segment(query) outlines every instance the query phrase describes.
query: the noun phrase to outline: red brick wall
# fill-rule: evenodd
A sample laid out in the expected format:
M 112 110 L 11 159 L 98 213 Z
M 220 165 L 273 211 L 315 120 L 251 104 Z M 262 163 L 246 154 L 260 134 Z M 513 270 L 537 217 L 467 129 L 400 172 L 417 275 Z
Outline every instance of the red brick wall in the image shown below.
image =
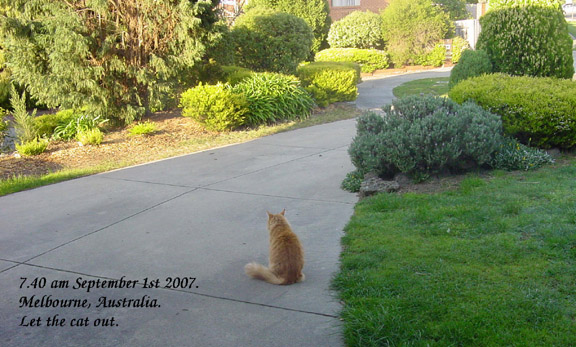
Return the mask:
M 360 0 L 360 6 L 348 7 L 332 7 L 332 0 L 327 0 L 329 4 L 330 10 L 330 16 L 333 22 L 338 20 L 342 18 L 348 14 L 354 11 L 364 11 L 369 10 L 373 12 L 378 13 L 385 8 L 388 4 L 390 0 Z

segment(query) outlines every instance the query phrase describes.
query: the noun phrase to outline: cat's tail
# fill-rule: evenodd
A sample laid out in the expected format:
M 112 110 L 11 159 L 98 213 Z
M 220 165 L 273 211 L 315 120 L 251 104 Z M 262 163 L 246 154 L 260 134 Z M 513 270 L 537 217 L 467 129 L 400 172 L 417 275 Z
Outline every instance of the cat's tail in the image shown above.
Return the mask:
M 245 273 L 253 278 L 265 281 L 269 283 L 279 285 L 284 284 L 285 280 L 275 275 L 269 268 L 257 263 L 253 262 L 245 265 Z

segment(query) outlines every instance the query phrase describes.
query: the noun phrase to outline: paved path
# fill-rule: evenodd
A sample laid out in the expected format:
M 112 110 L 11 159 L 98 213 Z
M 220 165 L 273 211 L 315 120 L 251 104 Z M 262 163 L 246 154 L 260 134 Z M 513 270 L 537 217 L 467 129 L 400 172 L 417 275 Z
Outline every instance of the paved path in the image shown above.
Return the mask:
M 340 306 L 329 289 L 330 280 L 337 268 L 342 231 L 353 212 L 356 196 L 340 190 L 339 185 L 345 174 L 353 169 L 346 150 L 355 132 L 355 120 L 347 120 L 270 136 L 250 142 L 78 179 L 6 196 L 0 200 L 0 346 L 342 346 L 338 313 Z M 250 279 L 242 273 L 244 264 L 253 260 L 265 263 L 267 259 L 266 211 L 278 212 L 283 209 L 306 250 L 306 282 L 289 286 L 276 286 Z M 391 87 L 410 79 L 426 77 L 433 72 L 363 82 L 360 86 L 359 108 L 372 108 L 389 101 Z M 166 289 L 169 279 L 179 278 L 171 283 L 186 288 Z M 151 288 L 141 288 L 146 278 Z M 62 306 L 85 305 L 76 309 Z M 121 288 L 109 288 L 110 283 Z

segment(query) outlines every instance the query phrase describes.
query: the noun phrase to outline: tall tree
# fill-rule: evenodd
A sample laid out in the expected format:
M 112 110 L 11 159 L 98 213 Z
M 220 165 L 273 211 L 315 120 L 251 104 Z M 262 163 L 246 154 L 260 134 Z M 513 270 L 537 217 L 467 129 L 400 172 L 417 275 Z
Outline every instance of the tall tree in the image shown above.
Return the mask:
M 70 108 L 86 107 L 93 112 L 129 122 L 154 108 L 158 108 L 164 98 L 178 85 L 180 76 L 184 75 L 200 61 L 211 43 L 221 37 L 216 25 L 217 17 L 214 10 L 218 0 L 74 0 L 0 0 L 0 5 L 11 6 L 11 12 L 0 18 L 5 35 L 4 45 L 7 67 L 11 70 L 13 79 L 28 89 L 31 94 L 50 107 L 60 106 Z

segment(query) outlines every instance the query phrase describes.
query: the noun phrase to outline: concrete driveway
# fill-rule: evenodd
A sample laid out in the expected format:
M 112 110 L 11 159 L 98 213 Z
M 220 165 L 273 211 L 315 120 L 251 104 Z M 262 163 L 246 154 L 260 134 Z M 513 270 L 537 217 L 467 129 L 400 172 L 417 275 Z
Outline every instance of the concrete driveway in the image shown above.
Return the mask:
M 330 280 L 337 269 L 342 231 L 353 212 L 356 196 L 341 190 L 339 186 L 346 173 L 353 169 L 347 153 L 348 146 L 355 133 L 355 120 L 347 120 L 269 136 L 253 141 L 60 183 L 6 196 L 0 199 L 0 346 L 338 346 L 343 344 L 338 313 L 341 307 L 329 288 Z M 289 286 L 276 286 L 250 279 L 243 272 L 243 265 L 254 260 L 266 264 L 268 254 L 267 211 L 278 212 L 284 208 L 294 230 L 302 240 L 306 253 L 305 282 Z M 359 107 L 369 109 L 391 101 L 391 88 L 408 80 L 429 77 L 435 71 L 366 81 L 360 85 Z

